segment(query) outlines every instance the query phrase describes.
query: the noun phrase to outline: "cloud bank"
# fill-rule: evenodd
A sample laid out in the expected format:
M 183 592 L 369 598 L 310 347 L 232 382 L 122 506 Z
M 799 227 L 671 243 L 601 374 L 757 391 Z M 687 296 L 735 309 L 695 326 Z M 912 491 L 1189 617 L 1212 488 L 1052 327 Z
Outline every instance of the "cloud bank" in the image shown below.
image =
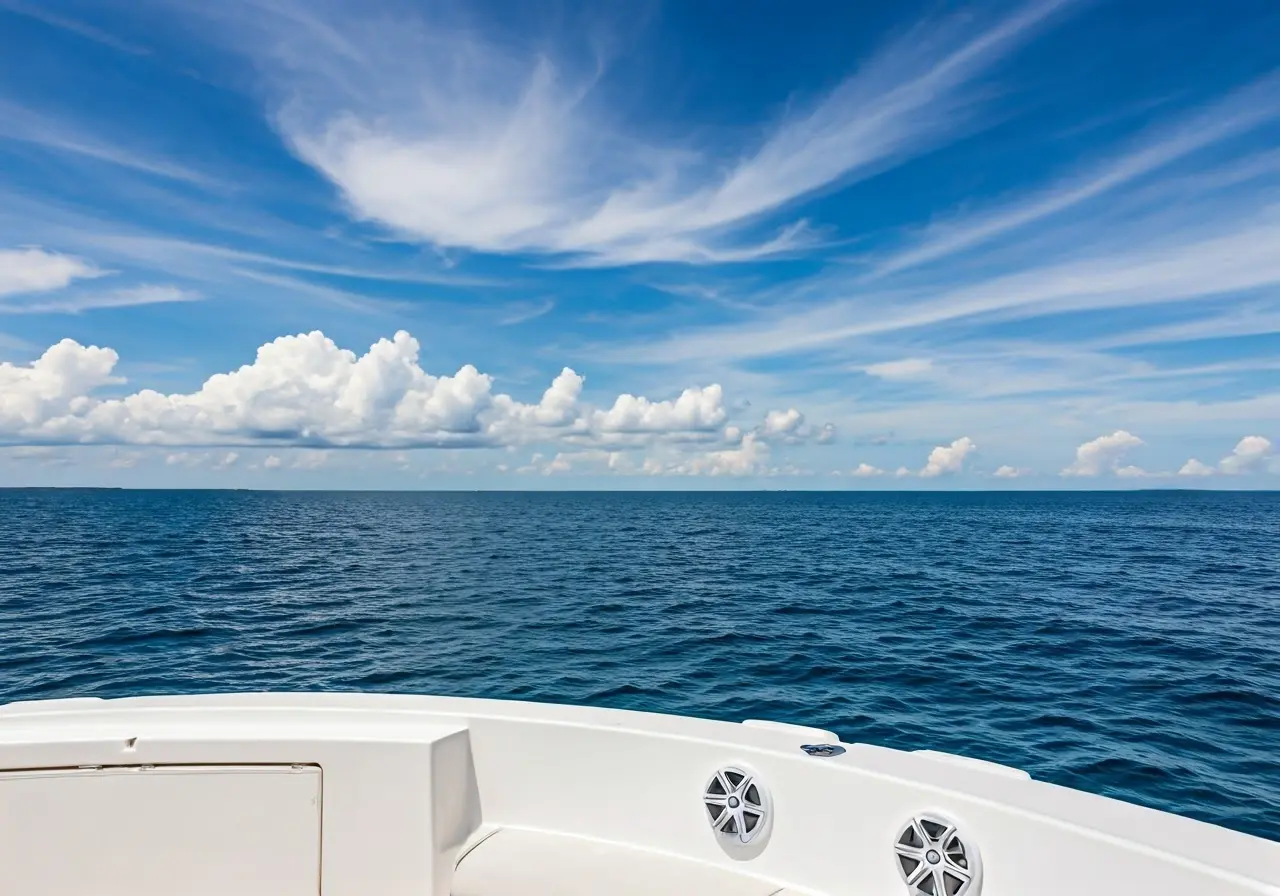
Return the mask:
M 363 355 L 341 348 L 320 331 L 279 338 L 260 347 L 253 362 L 231 372 L 213 375 L 194 393 L 167 394 L 145 389 L 120 397 L 97 398 L 94 391 L 124 383 L 114 374 L 119 358 L 114 350 L 64 339 L 28 365 L 0 364 L 0 437 L 10 441 L 77 444 L 104 443 L 151 445 L 288 445 L 322 447 L 482 447 L 565 440 L 581 444 L 623 442 L 634 447 L 667 439 L 713 443 L 723 438 L 720 429 L 729 415 L 720 385 L 687 388 L 675 399 L 657 400 L 623 393 L 607 408 L 595 408 L 582 401 L 584 377 L 565 367 L 535 403 L 524 403 L 494 390 L 492 377 L 467 364 L 451 375 L 432 376 L 419 365 L 419 343 L 404 330 L 378 341 Z M 769 450 L 752 433 L 742 437 L 740 446 L 707 462 L 725 469 L 750 466 Z

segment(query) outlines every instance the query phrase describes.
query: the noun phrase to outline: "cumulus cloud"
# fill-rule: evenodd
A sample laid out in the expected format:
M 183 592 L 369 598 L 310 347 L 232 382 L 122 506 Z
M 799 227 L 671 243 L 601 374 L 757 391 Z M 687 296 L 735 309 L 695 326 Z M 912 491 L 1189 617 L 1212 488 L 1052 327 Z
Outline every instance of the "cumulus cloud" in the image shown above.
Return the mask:
M 274 120 L 295 153 L 336 185 L 356 216 L 437 246 L 496 252 L 538 252 L 563 255 L 580 264 L 623 264 L 657 260 L 699 262 L 757 258 L 791 250 L 811 239 L 805 221 L 795 221 L 757 242 L 739 238 L 737 231 L 817 190 L 877 173 L 952 138 L 981 102 L 974 83 L 1031 36 L 1064 0 L 1038 0 L 995 22 L 962 16 L 915 29 L 883 50 L 822 99 L 800 102 L 755 143 L 728 147 L 698 146 L 691 134 L 660 143 L 621 129 L 604 89 L 596 53 L 586 67 L 546 52 L 528 57 L 444 20 L 357 14 L 339 4 L 284 2 L 268 6 L 227 4 L 225 16 L 279 101 Z
M 1178 471 L 1178 475 L 1185 476 L 1210 476 L 1214 474 L 1214 468 L 1194 458 L 1187 461 Z
M 605 433 L 709 432 L 719 427 L 728 416 L 723 401 L 723 393 L 720 385 L 712 385 L 705 388 L 688 388 L 674 401 L 655 401 L 627 394 L 619 395 L 611 409 L 596 412 L 593 418 L 595 428 Z
M 1150 474 L 1144 469 L 1134 465 L 1127 465 L 1115 469 L 1115 475 L 1122 478 L 1140 478 L 1152 475 L 1164 475 L 1162 474 Z
M 804 414 L 792 407 L 785 410 L 777 409 L 767 411 L 763 421 L 754 431 L 757 436 L 763 440 L 796 444 L 810 441 L 822 445 L 835 443 L 837 433 L 835 425 L 830 422 L 818 427 L 806 423 Z
M 767 412 L 760 433 L 765 436 L 778 436 L 795 434 L 804 423 L 804 415 L 793 407 L 785 411 L 779 410 L 771 410 Z
M 1124 430 L 1118 430 L 1112 434 L 1102 436 L 1081 445 L 1076 449 L 1076 460 L 1061 472 L 1065 476 L 1097 476 L 1107 471 L 1118 471 L 1125 455 L 1130 449 L 1144 444 L 1140 438 Z
M 730 476 L 743 476 L 766 472 L 771 451 L 768 443 L 761 440 L 751 432 L 742 437 L 740 447 L 707 452 L 670 467 L 670 472 L 688 475 Z
M 1029 471 L 1022 468 L 1017 468 L 1010 465 L 1002 465 L 995 471 L 994 476 L 998 478 L 1018 478 L 1027 475 Z
M 112 374 L 119 360 L 115 350 L 63 340 L 28 365 L 0 363 L 0 438 L 63 443 L 123 443 L 179 446 L 440 447 L 487 447 L 564 439 L 582 445 L 616 445 L 620 438 L 642 445 L 660 441 L 714 440 L 729 415 L 720 385 L 686 388 L 678 397 L 662 401 L 623 393 L 606 409 L 593 408 L 582 401 L 583 376 L 565 367 L 535 403 L 524 403 L 494 390 L 492 378 L 467 364 L 451 375 L 429 375 L 419 363 L 419 343 L 405 331 L 375 343 L 363 356 L 342 348 L 319 331 L 276 339 L 260 347 L 253 362 L 230 372 L 213 375 L 193 393 L 164 394 L 147 388 L 121 397 L 95 397 L 95 390 L 124 382 Z M 707 461 L 707 469 L 724 469 L 766 456 L 768 449 L 756 433 L 739 438 L 741 454 L 725 454 Z M 779 432 L 802 432 L 803 415 L 793 410 L 766 419 Z
M 0 364 L 0 434 L 13 436 L 38 435 L 49 421 L 88 409 L 87 393 L 104 385 L 121 382 L 111 374 L 118 360 L 117 352 L 108 348 L 85 347 L 70 339 L 65 339 L 48 349 L 35 361 L 25 367 L 6 362 Z
M 1241 439 L 1229 455 L 1219 462 L 1219 470 L 1229 475 L 1236 475 L 1260 472 L 1266 468 L 1268 462 L 1273 455 L 1273 446 L 1269 440 L 1260 436 L 1248 436 Z
M 948 446 L 938 446 L 932 450 L 925 465 L 918 474 L 922 477 L 929 478 L 958 472 L 962 469 L 965 458 L 975 451 L 978 446 L 968 437 L 963 437 L 954 441 Z
M 863 462 L 851 471 L 849 475 L 857 477 L 874 477 L 883 475 L 885 471 L 867 463 Z
M 875 364 L 862 368 L 865 373 L 883 379 L 894 380 L 920 378 L 930 373 L 933 366 L 930 359 L 908 358 L 900 360 Z
M 76 280 L 102 276 L 105 272 L 83 259 L 51 252 L 35 247 L 15 249 L 0 249 L 0 297 L 19 294 L 45 292 L 64 288 Z

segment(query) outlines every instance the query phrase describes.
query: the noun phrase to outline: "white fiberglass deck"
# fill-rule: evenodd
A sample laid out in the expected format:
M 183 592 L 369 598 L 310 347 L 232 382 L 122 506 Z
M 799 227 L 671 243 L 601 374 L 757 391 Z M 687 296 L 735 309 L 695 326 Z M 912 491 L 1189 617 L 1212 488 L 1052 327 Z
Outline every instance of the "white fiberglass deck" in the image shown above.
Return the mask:
M 0 893 L 10 896 L 574 896 L 617 894 L 741 896 L 931 893 L 941 896 L 1116 896 L 1150 892 L 1168 896 L 1280 894 L 1280 843 L 1031 780 L 1024 772 L 958 757 L 840 744 L 830 732 L 769 723 L 732 724 L 630 712 L 466 699 L 335 694 L 48 701 L 0 706 Z

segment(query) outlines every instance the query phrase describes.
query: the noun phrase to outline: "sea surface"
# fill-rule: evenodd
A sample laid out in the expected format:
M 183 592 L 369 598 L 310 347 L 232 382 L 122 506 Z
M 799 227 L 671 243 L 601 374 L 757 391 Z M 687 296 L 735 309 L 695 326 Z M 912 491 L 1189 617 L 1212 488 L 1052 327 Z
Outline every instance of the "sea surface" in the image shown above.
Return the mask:
M 635 708 L 734 720 L 756 717 L 828 727 L 846 740 L 957 752 L 1023 768 L 1035 777 L 1168 810 L 1280 841 L 1280 493 L 356 493 L 0 490 L 0 701 L 86 695 L 313 689 L 468 695 Z

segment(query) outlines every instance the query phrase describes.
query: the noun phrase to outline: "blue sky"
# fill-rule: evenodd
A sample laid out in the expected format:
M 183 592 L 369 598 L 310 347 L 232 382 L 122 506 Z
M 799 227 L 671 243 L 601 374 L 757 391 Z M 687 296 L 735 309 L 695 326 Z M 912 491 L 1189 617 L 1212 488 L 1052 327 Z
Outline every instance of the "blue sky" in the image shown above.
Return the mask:
M 0 0 L 0 485 L 485 488 L 812 488 L 1277 487 L 1280 479 L 1280 6 L 1268 0 L 1217 3 L 1057 0 L 1017 4 L 525 3 Z

